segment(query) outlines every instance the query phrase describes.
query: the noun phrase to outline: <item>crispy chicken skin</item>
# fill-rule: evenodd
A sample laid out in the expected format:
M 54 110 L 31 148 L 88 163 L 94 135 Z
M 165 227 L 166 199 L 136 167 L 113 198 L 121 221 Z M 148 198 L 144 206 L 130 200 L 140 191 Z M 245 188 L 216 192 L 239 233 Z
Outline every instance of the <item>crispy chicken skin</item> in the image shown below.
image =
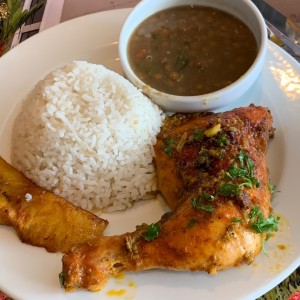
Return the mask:
M 66 253 L 76 244 L 93 240 L 101 236 L 107 226 L 108 222 L 99 218 L 91 213 L 86 211 L 55 195 L 54 194 L 39 187 L 33 183 L 22 174 L 0 157 L 0 224 L 14 227 L 21 241 L 25 243 L 46 248 L 50 252 L 59 252 Z
M 216 188 L 224 172 L 228 170 L 230 166 L 236 162 L 236 158 L 240 150 L 247 152 L 256 167 L 255 172 L 261 183 L 261 188 L 246 190 L 246 194 L 238 199 L 247 203 L 247 198 L 253 204 L 258 204 L 267 216 L 269 209 L 270 190 L 266 189 L 268 182 L 268 173 L 266 157 L 267 144 L 270 137 L 274 136 L 271 113 L 265 108 L 251 105 L 245 108 L 240 108 L 224 113 L 215 114 L 211 113 L 177 114 L 167 119 L 160 133 L 155 149 L 155 157 L 159 188 L 170 207 L 174 209 L 186 194 L 201 187 L 207 189 L 208 185 Z M 214 134 L 211 138 L 205 135 Z M 220 130 L 218 131 L 218 124 L 220 124 Z
M 249 214 L 254 207 L 258 207 L 266 219 L 270 213 L 270 194 L 266 159 L 267 141 L 273 135 L 272 118 L 267 108 L 251 106 L 221 113 L 176 114 L 166 119 L 155 146 L 155 160 L 160 190 L 173 211 L 164 215 L 159 222 L 150 226 L 144 224 L 137 227 L 136 231 L 118 236 L 104 236 L 95 242 L 75 246 L 69 254 L 63 256 L 63 268 L 64 286 L 67 291 L 83 288 L 93 291 L 101 289 L 110 277 L 125 271 L 137 271 L 156 268 L 178 270 L 206 271 L 211 274 L 244 263 L 251 263 L 260 252 L 264 235 L 256 232 L 251 227 Z

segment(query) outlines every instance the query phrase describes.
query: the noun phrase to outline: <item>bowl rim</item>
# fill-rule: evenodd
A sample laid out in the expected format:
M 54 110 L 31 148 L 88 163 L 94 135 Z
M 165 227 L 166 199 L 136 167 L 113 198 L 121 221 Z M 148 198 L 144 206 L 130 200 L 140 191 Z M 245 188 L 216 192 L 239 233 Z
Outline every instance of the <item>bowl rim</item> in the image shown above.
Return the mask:
M 249 74 L 257 72 L 255 71 L 264 60 L 267 50 L 267 39 L 268 41 L 267 26 L 261 13 L 254 3 L 250 0 L 240 0 L 240 2 L 244 2 L 250 9 L 258 22 L 260 38 L 260 42 L 258 45 L 258 52 L 252 64 L 246 72 L 240 77 L 229 85 L 219 90 L 204 94 L 189 96 L 170 94 L 157 90 L 141 80 L 134 72 L 130 65 L 127 53 L 127 46 L 131 36 L 134 31 L 142 22 L 152 15 L 160 11 L 173 7 L 172 4 L 166 8 L 156 10 L 142 19 L 141 21 L 130 27 L 130 25 L 136 14 L 140 11 L 142 7 L 156 0 L 143 0 L 137 4 L 130 12 L 122 26 L 119 37 L 119 43 L 118 47 L 120 60 L 125 75 L 135 86 L 143 91 L 146 90 L 154 102 L 156 101 L 153 95 L 159 96 L 159 98 L 163 98 L 174 103 L 180 103 L 184 100 L 187 105 L 201 101 L 208 101 L 212 99 L 220 98 L 220 94 L 228 93 L 235 89 L 239 85 L 246 82 Z M 126 39 L 125 37 L 129 27 L 130 29 L 130 33 Z M 173 6 L 181 6 L 180 4 Z

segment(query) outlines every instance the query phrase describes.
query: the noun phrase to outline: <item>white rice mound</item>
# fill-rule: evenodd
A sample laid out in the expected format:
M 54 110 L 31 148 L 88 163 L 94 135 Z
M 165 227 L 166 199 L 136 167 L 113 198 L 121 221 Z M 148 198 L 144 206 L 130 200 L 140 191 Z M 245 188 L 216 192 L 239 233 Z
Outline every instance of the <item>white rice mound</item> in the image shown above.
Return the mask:
M 156 142 L 156 136 L 160 129 L 164 116 L 163 112 L 126 79 L 101 65 L 97 65 L 82 61 L 76 61 L 47 75 L 44 80 L 40 81 L 24 101 L 22 110 L 14 123 L 11 161 L 13 165 L 38 185 L 52 191 L 56 194 L 83 208 L 88 210 L 105 208 L 109 211 L 124 209 L 131 206 L 134 201 L 144 199 L 157 190 L 157 185 L 153 161 L 154 152 L 153 146 Z

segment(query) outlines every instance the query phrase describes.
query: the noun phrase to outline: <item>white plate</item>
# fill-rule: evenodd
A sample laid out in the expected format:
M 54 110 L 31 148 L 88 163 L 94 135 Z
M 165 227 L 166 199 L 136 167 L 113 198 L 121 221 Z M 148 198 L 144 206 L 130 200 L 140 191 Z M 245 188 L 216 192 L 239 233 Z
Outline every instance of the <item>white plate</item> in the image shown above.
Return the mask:
M 16 299 L 40 300 L 83 299 L 133 299 L 137 300 L 170 299 L 254 299 L 266 292 L 287 277 L 300 263 L 300 240 L 299 236 L 300 220 L 299 172 L 300 168 L 300 65 L 274 44 L 269 43 L 267 58 L 263 72 L 253 88 L 240 100 L 239 106 L 245 106 L 252 103 L 269 107 L 273 115 L 276 129 L 275 139 L 271 143 L 269 149 L 269 162 L 271 181 L 280 191 L 273 202 L 274 209 L 282 218 L 279 232 L 267 244 L 268 256 L 261 254 L 252 265 L 224 271 L 214 276 L 210 276 L 202 272 L 147 271 L 136 274 L 130 273 L 123 278 L 112 278 L 102 292 L 94 293 L 83 291 L 66 294 L 60 287 L 58 276 L 61 270 L 61 254 L 48 254 L 44 249 L 21 244 L 13 229 L 0 225 L 0 288 Z M 0 138 L 1 144 L 0 153 L 4 158 L 9 159 L 10 147 L 11 125 L 19 109 L 22 99 L 35 83 L 51 70 L 73 60 L 87 60 L 91 62 L 103 64 L 107 67 L 120 72 L 117 49 L 118 37 L 121 26 L 130 10 L 124 9 L 93 14 L 63 23 L 31 38 L 12 50 L 0 59 Z M 105 215 L 111 222 L 108 233 L 113 234 L 134 229 L 136 224 L 156 221 L 165 209 L 163 202 L 141 202 L 132 209 L 125 212 Z

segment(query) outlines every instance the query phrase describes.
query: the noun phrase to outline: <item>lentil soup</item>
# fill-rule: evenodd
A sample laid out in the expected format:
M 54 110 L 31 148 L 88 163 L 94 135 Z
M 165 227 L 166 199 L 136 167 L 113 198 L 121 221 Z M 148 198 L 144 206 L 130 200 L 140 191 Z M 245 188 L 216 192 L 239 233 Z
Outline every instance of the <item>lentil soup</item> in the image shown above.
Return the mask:
M 158 90 L 169 94 L 187 96 L 201 95 L 216 91 L 229 85 L 243 75 L 250 67 L 254 61 L 258 51 L 257 43 L 252 32 L 241 20 L 230 14 L 214 8 L 202 6 L 180 6 L 159 12 L 151 16 L 137 27 L 130 39 L 128 49 L 128 56 L 131 66 L 138 77 L 145 83 Z

